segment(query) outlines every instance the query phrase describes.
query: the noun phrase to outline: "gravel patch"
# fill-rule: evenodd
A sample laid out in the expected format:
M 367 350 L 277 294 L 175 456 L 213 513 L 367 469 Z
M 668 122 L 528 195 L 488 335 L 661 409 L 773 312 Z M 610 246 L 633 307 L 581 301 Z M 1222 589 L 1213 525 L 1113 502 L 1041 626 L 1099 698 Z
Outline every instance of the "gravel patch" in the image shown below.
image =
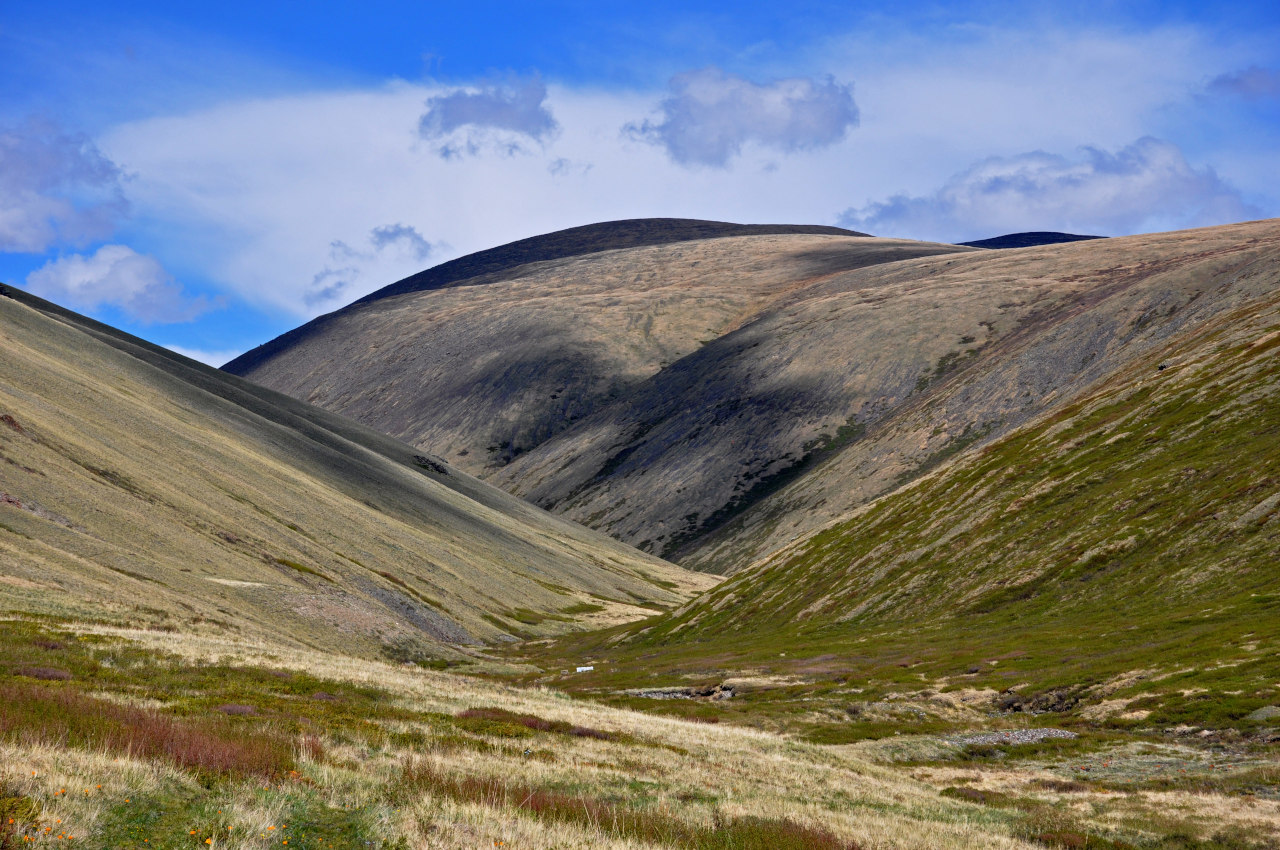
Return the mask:
M 963 745 L 1020 744 L 1030 744 L 1053 738 L 1066 739 L 1073 739 L 1079 737 L 1075 732 L 1053 728 L 1035 728 L 1031 729 L 1005 730 L 997 732 L 981 733 L 960 736 L 949 738 L 950 742 Z

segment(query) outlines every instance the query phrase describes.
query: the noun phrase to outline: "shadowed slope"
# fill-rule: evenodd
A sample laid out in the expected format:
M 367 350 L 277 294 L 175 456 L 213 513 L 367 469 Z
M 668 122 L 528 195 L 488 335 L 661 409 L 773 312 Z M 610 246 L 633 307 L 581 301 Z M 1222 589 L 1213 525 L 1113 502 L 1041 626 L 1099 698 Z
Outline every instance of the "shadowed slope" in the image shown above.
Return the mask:
M 794 292 L 787 300 L 660 372 L 620 401 L 512 463 L 490 480 L 507 489 L 650 551 L 700 569 L 730 573 L 920 474 L 971 445 L 992 439 L 1067 400 L 1155 347 L 1272 288 L 1280 259 L 1280 222 L 1266 222 L 1002 252 L 981 252 L 911 259 L 835 274 Z
M 471 254 L 436 266 L 389 285 L 332 314 L 320 317 L 230 361 L 222 367 L 233 374 L 246 376 L 279 353 L 299 344 L 324 328 L 332 317 L 351 309 L 353 305 L 368 303 L 394 296 L 455 286 L 475 278 L 507 272 L 519 277 L 517 268 L 528 264 L 563 259 L 597 252 L 728 236 L 779 234 L 818 234 L 848 236 L 867 235 L 835 227 L 808 225 L 739 224 L 691 219 L 655 218 L 625 220 L 592 224 L 532 237 Z
M 608 615 L 635 616 L 635 604 L 671 604 L 688 594 L 682 571 L 531 507 L 365 427 L 219 372 L 16 291 L 0 301 L 0 415 L 0 596 L 9 610 L 162 625 L 190 618 L 233 633 L 270 635 L 276 641 L 370 653 L 449 654 L 446 645 L 492 640 L 512 631 L 555 632 Z
M 238 361 L 226 367 L 262 384 L 351 417 L 445 457 L 471 473 L 485 476 L 608 404 L 631 396 L 647 378 L 814 282 L 849 269 L 916 256 L 967 250 L 952 246 L 817 234 L 779 234 L 712 238 L 608 251 L 528 265 L 468 280 L 456 286 L 404 294 L 352 305 L 246 371 Z
M 1206 727 L 1224 740 L 1274 740 L 1275 683 L 1280 677 L 1280 478 L 1280 273 L 1260 264 L 1237 272 L 1266 282 L 1259 294 L 1134 359 L 1071 402 L 799 541 L 671 614 L 614 633 L 567 640 L 558 651 L 612 661 L 593 688 L 658 687 L 662 674 L 693 673 L 716 682 L 743 670 L 784 683 L 810 716 L 848 700 L 917 700 L 904 728 L 937 715 L 949 691 L 981 710 L 1052 712 L 1052 722 L 1105 722 L 1117 729 L 1165 730 Z M 823 717 L 825 740 L 856 739 L 868 718 L 837 712 Z

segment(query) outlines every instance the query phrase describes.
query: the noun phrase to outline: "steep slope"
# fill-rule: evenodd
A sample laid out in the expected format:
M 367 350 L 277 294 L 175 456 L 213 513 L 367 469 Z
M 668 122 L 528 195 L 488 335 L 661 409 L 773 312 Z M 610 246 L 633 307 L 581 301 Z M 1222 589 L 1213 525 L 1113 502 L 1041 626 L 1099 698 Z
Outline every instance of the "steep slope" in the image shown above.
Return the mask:
M 687 237 L 667 244 L 607 250 L 509 267 L 439 287 L 408 279 L 233 361 L 223 368 L 277 390 L 343 414 L 449 459 L 466 471 L 485 476 L 614 401 L 631 396 L 650 376 L 749 320 L 796 289 L 848 269 L 915 256 L 965 250 L 956 247 L 808 232 L 696 238 Z M 588 241 L 586 247 L 614 244 L 602 237 Z M 559 244 L 570 237 L 554 233 L 545 238 Z M 489 267 L 484 261 L 465 263 L 468 270 Z
M 516 460 L 490 480 L 541 505 L 688 566 L 730 573 L 929 469 L 967 447 L 991 440 L 1057 405 L 1173 337 L 1273 288 L 1280 265 L 1280 222 L 1269 221 L 1193 231 L 904 260 L 836 274 L 803 288 L 749 322 L 663 370 L 621 400 Z
M 802 234 L 733 236 L 606 251 L 519 267 L 447 287 L 386 297 L 342 311 L 301 343 L 287 347 L 249 373 L 256 381 L 354 417 L 441 454 L 512 493 L 655 554 L 710 572 L 731 573 L 928 470 L 952 455 L 1000 436 L 1071 399 L 1088 386 L 1273 285 L 1266 273 L 1280 264 L 1280 221 L 1265 221 L 1216 228 L 993 251 L 862 237 Z
M 1222 734 L 1273 735 L 1280 676 L 1280 303 L 1280 277 L 1273 266 L 1255 272 L 1270 282 L 1265 291 L 1137 358 L 1069 403 L 803 539 L 672 613 L 617 632 L 564 643 L 560 650 L 609 660 L 609 673 L 590 682 L 591 688 L 655 687 L 654 675 L 691 672 L 703 680 L 750 672 L 764 689 L 783 687 L 811 713 L 857 701 L 913 700 L 918 719 L 936 718 L 950 693 L 981 710 L 1053 712 L 1079 721 L 1184 733 L 1203 726 Z M 823 718 L 860 736 L 857 727 L 873 718 L 841 710 Z
M 0 579 L 0 597 L 6 610 L 167 628 L 185 619 L 228 635 L 269 636 L 275 642 L 405 658 L 458 655 L 456 649 L 521 633 L 548 634 L 680 602 L 706 581 L 528 505 L 365 427 L 191 361 L 12 289 L 0 302 Z

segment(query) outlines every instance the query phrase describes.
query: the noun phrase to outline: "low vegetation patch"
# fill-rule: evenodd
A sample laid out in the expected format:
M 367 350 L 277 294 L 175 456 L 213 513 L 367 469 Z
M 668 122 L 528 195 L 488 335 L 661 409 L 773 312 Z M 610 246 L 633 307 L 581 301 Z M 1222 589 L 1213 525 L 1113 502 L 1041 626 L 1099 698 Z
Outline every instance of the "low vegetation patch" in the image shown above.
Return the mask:
M 328 582 L 332 583 L 333 579 L 321 572 L 304 564 L 291 559 L 280 557 L 275 557 L 274 563 L 284 566 L 296 571 L 319 578 Z
M 634 809 L 588 796 L 570 794 L 551 789 L 506 782 L 493 777 L 457 776 L 443 772 L 427 762 L 409 761 L 397 786 L 399 795 L 410 790 L 503 809 L 513 809 L 544 820 L 592 828 L 615 837 L 695 850 L 859 850 L 856 843 L 843 841 L 826 829 L 804 825 L 790 820 L 748 816 L 730 819 L 717 815 L 712 826 L 701 826 L 659 811 Z
M 148 758 L 162 757 L 183 768 L 219 775 L 273 777 L 293 768 L 293 741 L 258 729 L 251 737 L 229 726 L 212 721 L 177 718 L 154 711 L 92 698 L 72 689 L 13 683 L 0 685 L 0 737 L 24 743 L 44 743 L 133 754 Z

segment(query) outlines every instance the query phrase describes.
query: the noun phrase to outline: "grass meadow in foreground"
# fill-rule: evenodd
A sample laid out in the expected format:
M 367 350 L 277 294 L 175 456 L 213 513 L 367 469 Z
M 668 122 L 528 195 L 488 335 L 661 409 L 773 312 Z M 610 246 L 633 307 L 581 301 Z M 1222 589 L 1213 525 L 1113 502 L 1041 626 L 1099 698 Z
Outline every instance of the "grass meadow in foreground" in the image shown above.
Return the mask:
M 958 748 L 927 736 L 894 736 L 857 745 L 826 746 L 734 725 L 701 723 L 598 705 L 542 688 L 521 688 L 408 666 L 175 634 L 13 620 L 0 624 L 0 848 L 56 844 L 87 848 L 285 847 L 296 848 L 522 847 L 547 848 L 965 848 L 1093 847 L 1134 848 L 1268 847 L 1280 833 L 1280 803 L 1253 792 L 1156 781 L 1134 788 L 1101 773 L 1080 780 L 1078 764 L 1102 759 L 1095 744 L 1022 753 Z

